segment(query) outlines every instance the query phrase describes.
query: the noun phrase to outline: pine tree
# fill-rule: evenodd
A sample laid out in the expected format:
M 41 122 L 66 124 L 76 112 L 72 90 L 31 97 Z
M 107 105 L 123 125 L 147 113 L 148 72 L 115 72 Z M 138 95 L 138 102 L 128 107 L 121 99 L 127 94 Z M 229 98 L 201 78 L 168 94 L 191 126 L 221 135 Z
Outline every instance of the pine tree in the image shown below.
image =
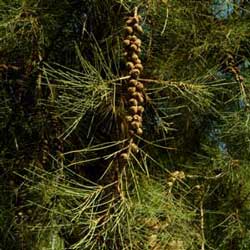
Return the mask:
M 0 249 L 41 250 L 92 249 L 123 250 L 127 249 L 174 250 L 221 249 L 248 250 L 250 245 L 249 205 L 249 106 L 249 20 L 250 2 L 243 0 L 184 1 L 136 0 L 74 0 L 52 1 L 0 0 L 0 78 L 1 82 L 0 135 L 1 154 L 0 183 Z

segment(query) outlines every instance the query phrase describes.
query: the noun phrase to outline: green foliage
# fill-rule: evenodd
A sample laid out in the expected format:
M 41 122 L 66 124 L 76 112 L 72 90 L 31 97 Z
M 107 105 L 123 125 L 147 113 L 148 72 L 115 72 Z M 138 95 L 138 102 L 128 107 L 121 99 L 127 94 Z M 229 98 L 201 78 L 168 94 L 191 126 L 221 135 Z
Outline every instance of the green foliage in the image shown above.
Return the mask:
M 228 249 L 247 250 L 250 244 L 249 203 L 250 178 L 249 161 L 249 20 L 250 1 L 216 1 L 102 0 L 86 1 L 76 0 L 50 1 L 0 0 L 0 148 L 0 249 L 44 250 L 89 249 L 116 250 L 163 249 L 167 250 Z M 137 154 L 133 153 L 126 163 L 120 162 L 117 157 L 128 147 L 127 128 L 123 117 L 127 115 L 125 82 L 128 78 L 123 55 L 122 41 L 125 18 L 136 6 L 142 18 L 142 63 L 145 71 L 139 77 L 145 88 L 145 111 L 143 115 L 143 136 L 137 136 L 139 149 Z

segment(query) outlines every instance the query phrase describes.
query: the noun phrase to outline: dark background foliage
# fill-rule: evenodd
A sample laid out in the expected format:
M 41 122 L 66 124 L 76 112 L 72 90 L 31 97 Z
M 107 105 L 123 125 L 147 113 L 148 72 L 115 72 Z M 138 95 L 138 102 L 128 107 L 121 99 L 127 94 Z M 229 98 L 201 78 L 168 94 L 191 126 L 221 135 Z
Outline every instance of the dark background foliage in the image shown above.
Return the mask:
M 0 139 L 0 249 L 59 249 L 159 249 L 174 250 L 195 249 L 248 250 L 250 245 L 249 212 L 249 152 L 249 118 L 249 20 L 250 2 L 242 0 L 187 1 L 133 0 L 98 0 L 50 1 L 0 0 Z M 142 18 L 142 50 L 141 57 L 144 70 L 140 77 L 145 87 L 145 111 L 143 115 L 143 136 L 138 140 L 139 152 L 121 167 L 116 159 L 124 146 L 123 119 L 127 111 L 124 102 L 126 94 L 124 88 L 126 74 L 123 44 L 125 18 L 133 12 L 136 6 Z

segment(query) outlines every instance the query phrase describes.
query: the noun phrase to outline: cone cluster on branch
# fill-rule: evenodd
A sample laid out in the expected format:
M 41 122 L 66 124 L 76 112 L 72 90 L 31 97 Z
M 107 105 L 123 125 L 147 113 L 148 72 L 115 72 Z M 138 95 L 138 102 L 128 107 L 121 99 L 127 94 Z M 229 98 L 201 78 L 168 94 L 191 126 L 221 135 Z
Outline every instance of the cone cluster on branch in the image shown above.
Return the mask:
M 233 74 L 234 77 L 236 81 L 241 83 L 242 82 L 244 81 L 244 77 L 240 74 L 240 70 L 239 67 L 236 66 L 236 63 L 232 55 L 229 54 L 227 60 L 227 66 L 226 71 L 232 74 Z
M 137 14 L 136 10 L 134 16 L 129 16 L 126 21 L 125 32 L 125 37 L 123 41 L 125 51 L 126 65 L 127 70 L 130 77 L 126 82 L 126 93 L 127 109 L 128 114 L 126 117 L 126 122 L 128 125 L 128 131 L 130 139 L 127 152 L 123 152 L 121 155 L 121 159 L 128 159 L 131 152 L 134 153 L 138 152 L 138 146 L 135 144 L 134 139 L 136 135 L 140 136 L 143 134 L 142 123 L 142 115 L 144 111 L 143 102 L 144 104 L 144 97 L 143 92 L 144 86 L 138 79 L 140 75 L 143 70 L 143 66 L 141 61 L 139 57 L 141 52 L 141 40 L 136 36 L 144 32 L 140 24 L 141 16 Z

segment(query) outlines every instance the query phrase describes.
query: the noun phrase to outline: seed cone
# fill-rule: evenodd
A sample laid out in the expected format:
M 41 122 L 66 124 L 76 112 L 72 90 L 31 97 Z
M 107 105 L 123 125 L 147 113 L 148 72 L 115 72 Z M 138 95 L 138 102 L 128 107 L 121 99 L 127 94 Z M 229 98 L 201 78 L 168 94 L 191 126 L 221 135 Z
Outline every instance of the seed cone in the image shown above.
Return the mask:
M 138 106 L 132 106 L 128 109 L 134 114 L 136 114 L 138 111 Z
M 134 44 L 138 46 L 139 48 L 141 45 L 141 40 L 140 39 L 136 39 L 134 42 Z
M 140 70 L 141 73 L 143 71 L 143 67 L 141 63 L 137 64 L 134 66 L 134 67 L 139 70 Z
M 133 25 L 133 19 L 132 18 L 128 18 L 128 21 L 127 19 L 126 23 L 128 26 L 130 25 Z
M 138 69 L 133 69 L 130 71 L 130 75 L 135 78 L 137 78 L 140 74 L 140 70 Z
M 144 85 L 142 83 L 138 82 L 136 86 L 136 87 L 139 92 L 143 90 L 144 89 Z
M 123 42 L 125 46 L 129 46 L 130 44 L 130 40 L 129 39 L 125 39 Z
M 128 160 L 129 159 L 129 155 L 126 153 L 122 153 L 120 156 L 121 159 L 124 160 Z
M 134 52 L 131 57 L 134 62 L 135 62 L 139 59 L 138 55 Z
M 138 51 L 138 46 L 136 44 L 132 44 L 130 47 L 130 49 L 136 52 Z
M 125 30 L 127 34 L 132 34 L 133 32 L 133 28 L 129 26 L 127 26 L 126 25 Z
M 137 153 L 139 151 L 138 147 L 135 143 L 131 143 L 130 148 L 133 153 Z
M 142 117 L 141 116 L 136 114 L 136 115 L 133 116 L 133 120 L 136 121 L 142 122 Z
M 129 84 L 133 85 L 134 86 L 138 85 L 137 84 L 137 80 L 133 79 L 132 78 L 129 82 Z
M 136 99 L 138 102 L 143 103 L 144 101 L 143 94 L 140 92 L 134 92 L 132 95 L 132 97 Z
M 141 134 L 142 136 L 143 132 L 142 128 L 138 128 L 136 132 L 136 134 L 140 136 Z
M 136 87 L 129 87 L 128 90 L 129 93 L 133 93 L 136 92 Z
M 134 67 L 134 63 L 129 61 L 129 62 L 126 63 L 127 68 L 130 70 L 134 69 L 135 65 Z
M 132 122 L 133 121 L 133 117 L 131 116 L 126 116 L 127 123 L 128 122 Z
M 134 42 L 138 39 L 136 35 L 132 35 L 130 38 L 131 41 Z
M 131 127 L 134 129 L 136 129 L 140 128 L 142 124 L 141 123 L 137 121 L 134 121 L 131 123 Z
M 134 98 L 130 98 L 132 99 L 129 99 L 129 104 L 133 106 L 137 106 L 138 105 L 138 101 Z
M 139 58 L 133 62 L 136 64 L 141 64 L 141 60 Z
M 142 106 L 138 106 L 137 108 L 137 112 L 138 114 L 142 114 L 144 111 L 144 107 Z
M 135 25 L 134 23 L 133 29 L 139 33 L 143 33 L 143 30 L 141 26 L 137 23 Z

